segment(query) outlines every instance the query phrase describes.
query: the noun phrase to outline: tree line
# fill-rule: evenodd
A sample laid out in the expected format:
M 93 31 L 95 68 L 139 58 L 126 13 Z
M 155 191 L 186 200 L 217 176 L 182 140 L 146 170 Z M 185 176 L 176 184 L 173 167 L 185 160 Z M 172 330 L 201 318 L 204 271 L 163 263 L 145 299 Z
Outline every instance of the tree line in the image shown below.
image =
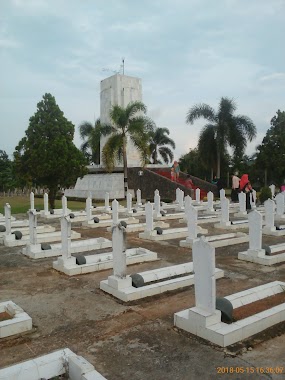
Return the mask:
M 51 94 L 45 94 L 37 106 L 36 112 L 29 120 L 29 124 L 24 137 L 18 142 L 11 161 L 5 151 L 0 150 L 0 191 L 30 185 L 48 187 L 51 207 L 53 207 L 56 194 L 59 188 L 65 188 L 75 184 L 77 177 L 83 177 L 87 172 L 86 166 L 92 163 L 97 164 L 101 163 L 108 171 L 112 171 L 118 161 L 123 162 L 124 171 L 125 193 L 127 190 L 127 145 L 130 139 L 141 155 L 142 166 L 148 163 L 160 163 L 171 164 L 176 143 L 169 137 L 170 131 L 166 128 L 159 128 L 147 115 L 147 108 L 141 101 L 128 104 L 126 108 L 115 105 L 110 110 L 110 124 L 102 124 L 98 118 L 94 124 L 85 121 L 79 125 L 79 132 L 83 142 L 79 150 L 73 143 L 75 127 L 71 121 L 67 120 Z M 271 121 L 271 125 L 262 142 L 250 158 L 244 154 L 248 141 L 252 141 L 256 135 L 256 127 L 249 117 L 241 115 L 235 115 L 236 105 L 232 99 L 222 97 L 217 112 L 207 104 L 199 104 L 190 108 L 186 117 L 186 123 L 193 124 L 198 118 L 203 118 L 208 122 L 201 130 L 197 147 L 180 157 L 179 161 L 182 170 L 198 177 L 210 180 L 215 175 L 222 178 L 226 173 L 237 171 L 248 174 L 263 184 L 267 181 L 279 184 L 284 181 L 285 171 L 283 163 L 285 151 L 285 112 L 278 111 Z M 101 152 L 102 162 L 100 162 L 100 139 L 106 136 L 106 142 Z

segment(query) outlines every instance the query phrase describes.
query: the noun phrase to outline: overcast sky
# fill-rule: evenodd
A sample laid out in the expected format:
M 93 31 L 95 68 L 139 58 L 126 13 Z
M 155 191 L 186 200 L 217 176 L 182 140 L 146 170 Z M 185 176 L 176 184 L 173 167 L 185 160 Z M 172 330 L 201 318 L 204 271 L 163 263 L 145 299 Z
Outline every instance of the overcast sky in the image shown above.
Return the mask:
M 54 0 L 0 0 L 0 122 L 1 130 L 0 149 L 11 155 L 28 126 L 29 119 L 36 111 L 36 106 L 46 92 L 52 93 L 65 116 L 76 126 L 75 143 L 79 148 L 81 141 L 78 134 L 78 125 L 85 120 L 92 121 L 99 116 L 100 103 L 100 81 L 120 70 L 121 60 L 125 57 L 125 74 L 142 78 L 143 100 L 148 108 L 148 113 L 159 127 L 170 128 L 170 135 L 176 143 L 175 159 L 195 147 L 203 121 L 199 121 L 192 126 L 185 124 L 186 113 L 193 104 L 204 102 L 216 109 L 221 96 L 233 98 L 238 106 L 237 113 L 251 117 L 257 127 L 257 138 L 248 145 L 247 154 L 253 153 L 257 144 L 261 142 L 270 124 L 270 120 L 278 109 L 285 110 L 285 0 Z

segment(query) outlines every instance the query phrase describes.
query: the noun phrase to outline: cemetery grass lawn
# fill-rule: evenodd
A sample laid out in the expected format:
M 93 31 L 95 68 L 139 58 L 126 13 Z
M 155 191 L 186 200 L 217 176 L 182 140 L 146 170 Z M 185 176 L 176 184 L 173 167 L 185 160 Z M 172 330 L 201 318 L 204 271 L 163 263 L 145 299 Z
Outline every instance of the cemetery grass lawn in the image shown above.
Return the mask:
M 29 196 L 15 196 L 13 197 L 0 197 L 0 213 L 4 214 L 4 207 L 6 203 L 10 203 L 12 215 L 14 214 L 25 213 L 29 210 L 30 206 L 30 200 Z M 73 211 L 85 210 L 85 198 L 83 202 L 77 201 L 68 201 L 67 207 Z M 44 203 L 43 198 L 38 198 L 34 197 L 35 208 L 37 209 L 44 210 Z M 62 208 L 62 204 L 61 200 L 56 200 L 55 203 L 56 208 Z M 96 205 L 103 205 L 103 202 L 96 202 Z M 93 204 L 95 203 L 93 200 Z

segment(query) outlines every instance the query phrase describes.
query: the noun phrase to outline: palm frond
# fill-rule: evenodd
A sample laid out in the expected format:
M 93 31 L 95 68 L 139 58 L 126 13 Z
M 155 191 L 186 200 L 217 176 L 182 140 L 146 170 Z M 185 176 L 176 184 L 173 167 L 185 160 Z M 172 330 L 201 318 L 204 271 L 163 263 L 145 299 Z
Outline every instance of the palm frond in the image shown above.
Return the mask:
M 128 120 L 134 117 L 137 113 L 141 113 L 146 114 L 147 110 L 147 108 L 145 104 L 139 101 L 133 101 L 135 102 L 130 102 L 127 106 L 125 110 L 126 116 Z
M 85 141 L 85 142 L 81 144 L 80 149 L 83 153 L 87 152 L 87 151 L 89 147 L 88 141 Z
M 113 134 L 107 141 L 102 151 L 102 157 L 103 165 L 108 171 L 112 171 L 114 168 L 116 160 L 120 157 L 122 145 L 123 143 L 121 134 Z
M 164 162 L 167 164 L 173 161 L 174 156 L 173 153 L 170 148 L 166 147 L 160 147 L 159 149 L 159 153 L 161 156 Z
M 256 136 L 256 127 L 253 122 L 249 117 L 241 115 L 239 115 L 234 118 L 236 125 L 243 129 L 243 130 L 249 141 L 252 141 Z
M 105 136 L 107 136 L 113 133 L 116 133 L 117 129 L 113 126 L 109 124 L 101 124 L 100 127 L 100 135 Z
M 234 100 L 227 97 L 222 97 L 220 101 L 219 108 L 218 112 L 219 120 L 226 120 L 230 117 L 232 116 L 236 109 L 237 108 Z
M 193 124 L 195 120 L 196 120 L 202 117 L 207 120 L 211 122 L 215 122 L 216 120 L 216 114 L 213 108 L 206 104 L 198 104 L 189 109 L 189 110 L 186 117 L 186 123 Z
M 90 122 L 84 121 L 79 126 L 79 132 L 81 139 L 84 139 L 89 136 L 94 128 L 92 124 Z
M 199 136 L 198 144 L 198 148 L 199 154 L 203 163 L 207 164 L 211 164 L 215 161 L 217 153 L 216 131 L 216 125 L 210 124 L 206 124 L 208 125 L 205 125 L 201 132 Z

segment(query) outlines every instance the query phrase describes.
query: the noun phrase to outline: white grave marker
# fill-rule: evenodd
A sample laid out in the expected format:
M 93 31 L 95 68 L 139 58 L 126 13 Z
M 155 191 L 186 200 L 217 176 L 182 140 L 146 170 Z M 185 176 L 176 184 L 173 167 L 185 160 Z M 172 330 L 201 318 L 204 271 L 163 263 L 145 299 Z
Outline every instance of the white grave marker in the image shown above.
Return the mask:
M 145 206 L 146 225 L 146 227 L 145 231 L 152 232 L 154 228 L 153 219 L 153 206 L 149 201 Z
M 177 188 L 176 191 L 176 198 L 175 203 L 179 203 L 180 190 L 181 192 L 180 188 Z
M 113 226 L 112 231 L 112 235 L 113 257 L 113 275 L 122 279 L 126 277 L 126 267 L 127 269 L 126 260 L 126 250 L 125 243 L 126 235 L 125 228 L 119 224 Z
M 252 191 L 252 192 L 250 196 L 250 200 L 251 208 L 254 209 L 256 208 L 256 201 L 257 197 L 256 192 L 253 188 Z
M 248 216 L 249 226 L 249 253 L 253 253 L 260 251 L 262 248 L 262 223 L 263 219 L 261 214 L 257 211 L 255 210 L 251 212 L 250 212 Z
M 34 201 L 34 194 L 32 191 L 30 194 L 30 210 L 33 211 L 35 210 Z
M 160 206 L 161 208 L 160 203 L 160 198 L 159 191 L 157 190 L 155 190 L 154 201 L 154 214 L 156 218 L 160 218 L 161 217 Z
M 195 197 L 196 203 L 200 203 L 201 202 L 200 195 L 200 188 L 196 188 L 195 193 Z
M 190 206 L 186 213 L 187 220 L 188 236 L 186 239 L 186 242 L 190 240 L 192 243 L 193 241 L 193 240 L 197 238 L 197 225 L 198 213 L 196 208 L 190 205 Z
M 44 214 L 47 215 L 49 214 L 49 200 L 48 193 L 44 193 Z
M 230 220 L 229 219 L 229 199 L 225 198 L 227 197 L 222 197 L 224 198 L 221 198 L 221 224 L 225 226 L 230 226 L 231 224 Z
M 276 204 L 276 213 L 278 217 L 282 217 L 284 214 L 285 198 L 283 193 L 278 193 L 275 198 Z
M 112 203 L 112 220 L 113 224 L 118 224 L 119 220 L 119 203 L 115 198 Z
M 188 211 L 189 209 L 192 204 L 192 199 L 188 194 L 185 198 L 185 203 L 184 201 L 185 207 L 185 214 L 187 213 L 187 209 Z
M 66 196 L 62 196 L 62 215 L 65 216 L 67 215 L 67 200 Z
M 269 187 L 271 191 L 272 195 L 273 199 L 275 195 L 275 185 L 273 184 L 272 183 Z
M 195 289 L 195 299 L 196 307 L 201 309 L 209 313 L 215 313 L 216 307 L 216 292 L 215 269 L 215 250 L 203 237 L 193 243 L 192 253 L 193 255 L 193 265 L 195 276 L 194 275 Z
M 67 261 L 70 259 L 75 259 L 75 257 L 71 257 L 71 222 L 69 217 L 67 216 L 61 218 L 61 230 L 62 250 L 62 257 L 63 261 Z
M 128 213 L 132 213 L 133 212 L 132 207 L 132 195 L 133 194 L 129 193 L 127 195 L 127 211 Z
M 92 218 L 92 201 L 91 197 L 88 197 L 86 200 L 86 217 L 87 221 L 90 221 Z
M 269 232 L 271 232 L 276 231 L 276 227 L 274 225 L 274 218 L 275 204 L 273 200 L 269 199 L 264 202 L 265 216 L 265 224 L 264 231 Z
M 241 213 L 245 214 L 246 212 L 246 194 L 244 192 L 240 192 L 239 194 L 238 192 L 239 205 L 240 213 Z
M 212 212 L 213 210 L 214 212 L 213 204 L 214 196 L 212 192 L 210 190 L 207 194 L 207 210 Z
M 35 211 L 30 210 L 29 213 L 29 229 L 30 241 L 30 245 L 36 245 L 37 243 L 37 229 L 36 231 L 37 225 L 37 217 Z
M 178 201 L 179 207 L 180 209 L 184 209 L 184 191 L 182 190 L 181 189 L 179 193 L 179 197 Z
M 142 206 L 141 191 L 139 188 L 136 193 L 137 202 L 136 205 L 138 206 Z
M 226 198 L 225 191 L 224 189 L 221 189 L 219 193 L 220 193 L 220 199 L 222 202 L 222 199 Z
M 9 203 L 6 203 L 4 208 L 5 218 L 5 224 L 6 230 L 5 234 L 7 235 L 11 234 L 11 207 Z
M 110 211 L 109 200 L 109 194 L 107 191 L 105 194 L 105 212 L 109 212 Z

